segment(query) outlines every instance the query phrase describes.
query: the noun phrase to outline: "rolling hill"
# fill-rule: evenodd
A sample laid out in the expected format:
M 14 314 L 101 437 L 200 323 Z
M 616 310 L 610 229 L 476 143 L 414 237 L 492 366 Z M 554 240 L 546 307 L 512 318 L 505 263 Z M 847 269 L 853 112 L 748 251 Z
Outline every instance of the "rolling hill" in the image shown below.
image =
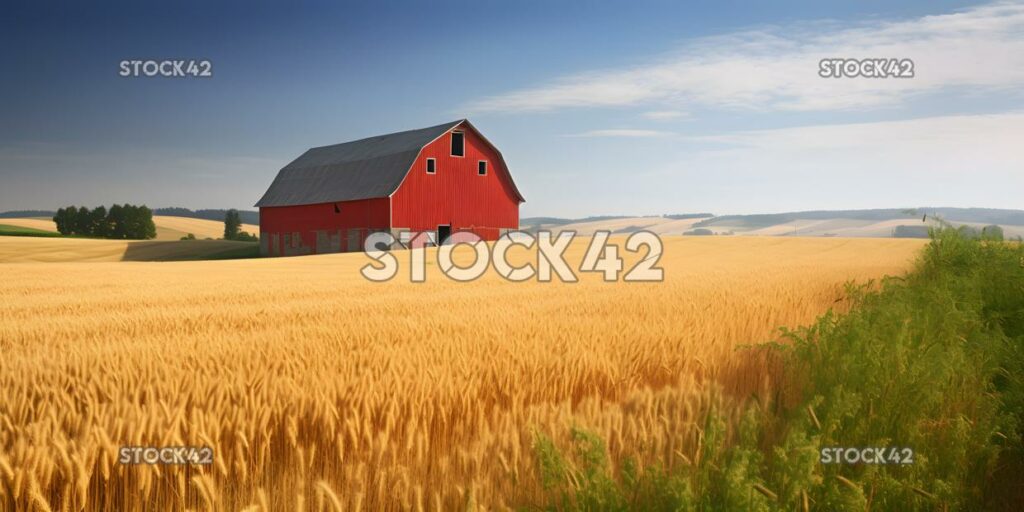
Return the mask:
M 570 219 L 550 217 L 522 218 L 521 227 L 525 230 L 549 229 L 556 232 L 570 230 L 582 235 L 590 235 L 599 230 L 606 230 L 615 233 L 628 233 L 642 229 L 665 235 L 679 235 L 699 229 L 718 235 L 839 237 L 892 237 L 898 227 L 909 227 L 906 232 L 939 225 L 939 218 L 954 225 L 978 228 L 993 224 L 1001 226 L 1007 238 L 1024 236 L 1024 210 L 1009 210 L 970 208 L 923 207 L 915 209 L 890 209 L 813 211 L 767 214 L 714 216 L 707 214 L 652 216 L 617 216 Z

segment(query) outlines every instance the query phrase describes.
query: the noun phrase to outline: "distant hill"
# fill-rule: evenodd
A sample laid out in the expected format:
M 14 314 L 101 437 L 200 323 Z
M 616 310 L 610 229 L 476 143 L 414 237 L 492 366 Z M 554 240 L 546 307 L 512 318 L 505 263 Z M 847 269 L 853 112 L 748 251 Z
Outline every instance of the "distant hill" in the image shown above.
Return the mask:
M 714 217 L 713 213 L 708 213 L 695 213 L 673 214 L 666 214 L 662 216 L 665 218 L 676 220 L 681 220 L 701 218 Z
M 896 219 L 919 219 L 926 215 L 932 217 L 936 215 L 951 222 L 1020 225 L 1024 225 L 1024 210 L 971 208 L 921 207 L 920 208 L 896 209 L 840 210 L 825 210 L 779 213 L 775 214 L 725 215 L 711 218 L 694 225 L 698 227 L 709 227 L 718 225 L 739 226 L 750 228 L 761 228 L 801 220 L 819 220 L 846 219 L 870 221 L 882 221 Z
M 9 211 L 0 213 L 0 218 L 18 218 L 41 217 L 53 217 L 56 212 L 43 210 L 21 210 L 19 211 Z
M 561 225 L 577 223 L 621 219 L 630 218 L 630 216 L 593 216 L 583 218 L 575 219 L 551 217 L 529 217 L 520 219 L 520 226 L 551 225 Z
M 1024 235 L 1024 210 L 934 207 L 853 210 L 823 210 L 762 214 L 713 216 L 709 213 L 680 214 L 640 217 L 610 216 L 569 219 L 549 217 L 524 218 L 520 225 L 523 230 L 533 231 L 540 227 L 556 231 L 573 231 L 584 236 L 600 231 L 623 234 L 643 230 L 666 235 L 719 235 L 845 237 L 927 237 L 929 227 L 937 227 L 944 221 L 957 226 L 967 226 L 971 229 L 981 229 L 989 225 L 1002 226 L 1005 236 L 1012 238 Z
M 193 210 L 185 208 L 175 207 L 167 207 L 154 209 L 154 215 L 184 217 L 223 222 L 228 209 L 209 209 Z M 259 211 L 239 210 L 242 223 L 259 225 Z

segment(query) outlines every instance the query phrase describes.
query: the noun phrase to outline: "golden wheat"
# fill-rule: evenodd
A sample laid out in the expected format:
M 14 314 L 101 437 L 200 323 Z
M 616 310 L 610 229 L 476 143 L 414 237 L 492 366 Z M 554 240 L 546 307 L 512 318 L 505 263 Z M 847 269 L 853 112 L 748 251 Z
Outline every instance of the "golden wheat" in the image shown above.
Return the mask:
M 408 283 L 407 265 L 397 279 L 384 283 L 368 283 L 357 272 L 368 260 L 361 254 L 222 262 L 3 264 L 0 273 L 0 509 L 107 510 L 399 510 L 502 509 L 538 499 L 532 443 L 538 430 L 563 443 L 571 426 L 583 426 L 605 437 L 613 462 L 627 456 L 686 464 L 699 462 L 700 420 L 713 406 L 735 415 L 723 402 L 731 397 L 770 397 L 777 370 L 766 357 L 736 350 L 737 345 L 773 339 L 777 327 L 804 324 L 831 307 L 842 306 L 843 282 L 899 273 L 908 267 L 920 241 L 717 237 L 666 239 L 662 283 L 607 283 L 589 273 L 578 283 L 510 283 L 490 274 L 469 284 L 447 281 L 430 258 L 427 283 Z M 212 466 L 155 466 L 118 464 L 118 447 L 128 445 L 209 445 L 215 450 Z M 579 262 L 586 246 L 580 241 L 568 249 L 569 260 Z

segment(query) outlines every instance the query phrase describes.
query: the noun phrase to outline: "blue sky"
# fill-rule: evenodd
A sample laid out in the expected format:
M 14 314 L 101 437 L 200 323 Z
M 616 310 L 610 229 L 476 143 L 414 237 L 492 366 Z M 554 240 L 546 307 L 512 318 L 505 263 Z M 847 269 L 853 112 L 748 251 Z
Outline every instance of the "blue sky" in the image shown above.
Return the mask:
M 144 7 L 129 3 L 80 6 L 18 4 L 0 19 L 0 209 L 51 209 L 63 205 L 126 202 L 197 208 L 251 208 L 281 166 L 311 147 L 468 117 L 502 150 L 525 197 L 522 215 L 654 214 L 705 211 L 721 214 L 840 208 L 908 207 L 925 205 L 1024 208 L 1024 3 L 892 2 L 561 2 L 485 1 L 332 4 L 192 3 Z M 816 62 L 829 57 L 895 57 L 915 60 L 914 79 L 822 79 Z M 211 59 L 213 78 L 126 78 L 117 75 L 121 59 Z

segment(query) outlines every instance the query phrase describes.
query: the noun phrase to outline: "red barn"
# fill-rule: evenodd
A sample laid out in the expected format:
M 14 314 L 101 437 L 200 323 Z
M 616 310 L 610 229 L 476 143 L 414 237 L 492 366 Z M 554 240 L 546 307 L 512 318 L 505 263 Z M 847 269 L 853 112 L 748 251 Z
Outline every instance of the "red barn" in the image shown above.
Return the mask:
M 407 241 L 418 233 L 427 232 L 435 240 L 443 240 L 456 231 L 470 231 L 486 240 L 494 240 L 506 232 L 519 228 L 519 206 L 524 200 L 512 179 L 501 153 L 465 119 L 426 128 L 383 135 L 330 146 L 312 148 L 282 169 L 259 202 L 261 253 L 272 256 L 361 251 L 367 235 L 376 232 L 391 232 L 399 241 Z

